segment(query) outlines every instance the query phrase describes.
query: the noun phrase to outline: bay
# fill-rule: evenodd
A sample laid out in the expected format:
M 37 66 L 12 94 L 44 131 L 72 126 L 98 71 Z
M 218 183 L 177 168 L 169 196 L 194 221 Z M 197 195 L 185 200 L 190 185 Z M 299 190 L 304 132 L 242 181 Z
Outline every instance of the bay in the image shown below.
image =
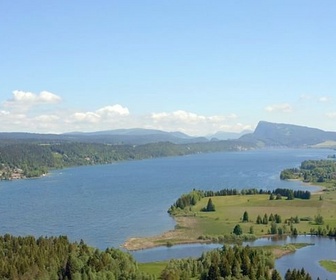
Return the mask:
M 316 190 L 317 187 L 306 186 L 296 182 L 281 181 L 279 177 L 280 171 L 285 168 L 296 167 L 305 159 L 324 159 L 333 152 L 329 150 L 301 149 L 293 150 L 263 150 L 240 152 L 230 152 L 202 154 L 180 157 L 174 157 L 124 162 L 106 165 L 78 167 L 52 171 L 49 175 L 36 179 L 0 182 L 0 234 L 9 233 L 15 235 L 53 236 L 66 235 L 74 242 L 82 239 L 88 244 L 102 249 L 121 246 L 126 239 L 131 237 L 148 236 L 161 233 L 174 227 L 174 221 L 166 212 L 169 207 L 183 193 L 190 192 L 193 188 L 217 190 L 225 188 L 243 188 L 273 189 L 278 187 L 287 188 Z

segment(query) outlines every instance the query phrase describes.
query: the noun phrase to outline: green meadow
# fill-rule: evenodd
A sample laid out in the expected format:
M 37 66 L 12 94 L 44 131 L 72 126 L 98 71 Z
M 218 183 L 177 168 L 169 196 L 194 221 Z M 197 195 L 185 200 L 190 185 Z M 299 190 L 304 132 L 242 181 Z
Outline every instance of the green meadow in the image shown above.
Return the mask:
M 291 234 L 291 226 L 296 228 L 298 234 L 302 234 L 309 233 L 312 228 L 316 230 L 318 227 L 327 228 L 336 228 L 336 191 L 330 191 L 326 190 L 313 194 L 309 200 L 300 199 L 288 200 L 285 197 L 280 200 L 271 200 L 268 194 L 222 196 L 215 196 L 210 198 L 215 206 L 215 211 L 207 212 L 202 211 L 207 205 L 209 197 L 203 198 L 194 206 L 190 207 L 187 212 L 181 213 L 175 216 L 175 218 L 178 224 L 175 230 L 166 235 L 149 238 L 155 246 L 162 245 L 195 242 L 220 240 L 219 236 L 234 236 L 233 230 L 238 223 L 242 229 L 243 234 L 249 235 L 253 228 L 253 236 L 257 238 L 268 235 L 271 227 L 271 221 L 266 224 L 256 224 L 257 215 L 263 217 L 266 213 L 268 217 L 272 214 L 280 215 L 282 221 L 276 225 L 283 229 L 283 234 Z M 301 248 L 311 244 L 288 244 L 284 246 L 265 246 L 260 248 L 271 252 L 275 258 L 279 258 L 284 255 L 292 253 Z M 150 273 L 159 277 L 169 262 L 154 262 L 152 263 L 139 264 L 140 271 Z M 329 271 L 336 272 L 336 262 L 332 260 L 320 261 L 320 265 Z M 315 224 L 315 217 L 319 215 L 323 217 L 323 224 L 319 225 Z M 248 212 L 248 221 L 243 221 L 244 212 Z M 293 223 L 292 217 L 298 217 L 299 222 Z M 179 239 L 178 236 L 184 236 L 183 240 Z M 141 238 L 136 242 L 144 242 Z M 200 236 L 203 236 L 202 240 L 198 240 Z M 225 243 L 230 242 L 224 238 Z
M 197 222 L 195 224 L 195 230 L 201 234 L 211 236 L 231 234 L 234 228 L 238 223 L 241 227 L 244 233 L 250 233 L 251 231 L 258 237 L 268 234 L 270 229 L 270 222 L 267 224 L 256 224 L 258 214 L 262 219 L 266 213 L 268 217 L 272 214 L 276 214 L 280 215 L 282 222 L 276 225 L 282 227 L 284 234 L 290 233 L 290 225 L 296 228 L 299 234 L 310 233 L 311 228 L 325 227 L 332 228 L 336 227 L 336 191 L 324 191 L 324 192 L 313 194 L 309 200 L 298 199 L 290 200 L 283 198 L 280 200 L 270 200 L 268 194 L 225 196 L 216 196 L 211 198 L 215 206 L 216 211 L 210 212 L 205 212 L 201 211 L 207 204 L 208 198 L 204 198 L 191 208 L 192 213 Z M 322 215 L 324 223 L 320 225 L 315 224 L 314 219 L 318 215 Z M 297 217 L 300 219 L 300 223 L 290 223 L 288 220 Z M 248 222 L 243 222 L 242 220 L 245 210 L 248 214 Z
M 152 274 L 150 275 L 154 275 L 158 278 L 160 277 L 161 273 L 168 263 L 168 261 L 164 262 L 159 262 L 143 263 L 139 263 L 138 266 L 139 270 L 145 273 Z
M 321 266 L 327 270 L 327 271 L 336 273 L 336 261 L 334 260 L 322 260 L 319 262 Z
M 272 222 L 257 224 L 257 220 L 258 214 L 262 219 L 266 213 L 268 219 L 272 215 L 277 215 L 281 217 L 281 222 L 275 224 L 277 234 L 290 235 L 295 231 L 295 234 L 309 234 L 313 231 L 318 232 L 322 235 L 327 235 L 330 231 L 336 234 L 336 191 L 329 190 L 325 190 L 318 193 L 313 194 L 310 199 L 298 199 L 288 200 L 284 197 L 278 200 L 271 200 L 268 194 L 241 195 L 223 196 L 214 196 L 210 198 L 215 206 L 215 211 L 206 212 L 202 211 L 207 205 L 209 197 L 203 198 L 193 206 L 188 207 L 188 211 L 182 211 L 174 215 L 177 224 L 174 230 L 162 234 L 157 236 L 141 238 L 132 238 L 125 243 L 124 247 L 129 250 L 136 250 L 149 248 L 159 246 L 172 246 L 176 244 L 182 244 L 204 242 L 234 242 L 266 236 L 272 234 Z M 241 228 L 242 234 L 238 236 L 232 233 L 237 224 Z M 248 221 L 243 221 L 244 211 L 248 214 Z M 316 223 L 316 217 L 322 217 L 322 223 Z

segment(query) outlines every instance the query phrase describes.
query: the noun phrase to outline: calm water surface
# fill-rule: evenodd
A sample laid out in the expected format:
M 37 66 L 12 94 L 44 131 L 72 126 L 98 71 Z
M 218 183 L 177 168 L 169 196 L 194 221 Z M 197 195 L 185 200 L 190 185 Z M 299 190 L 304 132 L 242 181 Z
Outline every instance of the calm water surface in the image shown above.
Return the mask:
M 262 150 L 256 151 L 201 154 L 182 157 L 174 157 L 117 163 L 107 165 L 80 167 L 54 171 L 44 178 L 14 181 L 9 182 L 5 181 L 0 181 L 0 234 L 9 233 L 16 235 L 33 235 L 37 236 L 68 235 L 71 240 L 83 240 L 90 245 L 103 249 L 107 247 L 119 247 L 128 237 L 154 235 L 173 228 L 175 223 L 166 212 L 170 205 L 183 193 L 189 192 L 194 188 L 218 190 L 224 188 L 252 188 L 273 189 L 278 187 L 298 189 L 302 188 L 312 190 L 317 188 L 304 186 L 297 182 L 288 182 L 279 180 L 280 171 L 285 168 L 296 167 L 305 159 L 324 159 L 335 151 L 325 150 L 307 150 Z

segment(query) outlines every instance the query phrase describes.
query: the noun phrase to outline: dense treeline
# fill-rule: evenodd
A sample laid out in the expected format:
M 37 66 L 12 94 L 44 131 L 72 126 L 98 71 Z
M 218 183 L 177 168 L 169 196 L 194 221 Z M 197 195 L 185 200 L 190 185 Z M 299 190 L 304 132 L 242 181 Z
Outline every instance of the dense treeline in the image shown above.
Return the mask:
M 40 145 L 26 144 L 14 144 L 3 147 L 0 147 L 0 178 L 5 179 L 9 179 L 11 176 L 11 171 L 20 172 L 23 176 L 28 177 L 34 177 L 39 176 L 47 172 L 49 168 L 58 167 L 55 161 L 55 159 L 49 148 L 49 147 Z
M 281 276 L 274 268 L 274 259 L 271 253 L 261 249 L 256 248 L 237 246 L 225 246 L 221 249 L 212 251 L 205 253 L 198 259 L 171 260 L 165 269 L 161 272 L 161 278 L 164 280 L 194 279 L 207 280 L 228 279 L 233 280 L 237 279 L 256 280 L 282 280 Z M 303 279 L 307 280 L 311 279 L 309 275 L 302 268 L 299 272 L 301 277 L 307 277 L 305 278 L 295 278 L 296 279 Z M 297 274 L 297 270 L 289 270 L 286 275 L 287 279 L 289 280 L 294 278 L 288 278 Z
M 182 210 L 194 205 L 203 198 L 205 197 L 222 196 L 245 195 L 271 193 L 268 191 L 266 192 L 262 190 L 252 189 L 254 188 L 250 189 L 245 189 L 241 190 L 235 189 L 223 189 L 218 191 L 206 190 L 195 190 L 195 189 L 191 192 L 187 194 L 183 194 L 180 198 L 178 198 L 174 204 L 169 208 L 168 213 L 173 215 L 177 211 Z
M 176 212 L 175 211 L 179 209 L 182 210 L 186 208 L 194 205 L 204 197 L 204 192 L 200 190 L 193 190 L 193 191 L 187 194 L 183 194 L 180 198 L 179 197 L 176 201 L 168 210 L 168 213 L 172 215 Z
M 216 141 L 216 142 L 181 144 L 175 144 L 168 142 L 153 143 L 141 145 L 115 145 L 96 143 L 64 142 L 38 143 L 31 142 L 12 144 L 6 142 L 0 145 L 0 179 L 11 179 L 13 173 L 25 177 L 36 177 L 45 173 L 52 168 L 59 168 L 71 166 L 97 164 L 103 164 L 126 160 L 136 160 L 161 157 L 186 155 L 204 152 L 235 151 L 242 149 L 242 145 L 246 149 L 251 147 L 237 141 Z
M 293 270 L 288 269 L 285 275 L 284 279 L 287 280 L 312 280 L 312 277 L 308 274 L 310 273 L 305 272 L 304 268 L 300 269 L 302 270 L 293 269 Z
M 271 192 L 276 195 L 279 194 L 282 196 L 286 196 L 289 200 L 296 198 L 305 199 L 309 199 L 311 198 L 311 194 L 309 191 L 295 190 L 279 188 L 278 188 Z
M 326 160 L 307 160 L 302 162 L 299 168 L 292 168 L 283 170 L 280 175 L 280 179 L 284 180 L 291 179 L 299 179 L 305 182 L 318 183 L 330 182 L 336 184 L 336 161 L 332 159 Z
M 121 279 L 125 280 L 132 279 L 136 280 L 155 279 L 153 276 L 147 275 L 139 271 L 137 264 L 133 259 L 132 256 L 117 249 L 107 249 L 103 251 L 89 247 L 84 242 L 76 243 L 70 243 L 66 236 L 54 237 L 41 237 L 37 239 L 31 236 L 23 237 L 15 237 L 8 234 L 0 237 L 0 279 L 53 279 L 58 280 L 87 279 L 108 280 Z
M 15 237 L 8 234 L 0 237 L 0 279 L 23 279 L 28 280 L 32 279 L 71 280 L 76 279 L 105 280 L 152 280 L 157 279 L 155 275 L 150 275 L 139 270 L 137 264 L 131 255 L 120 250 L 108 248 L 103 251 L 87 246 L 83 241 L 72 243 L 65 236 L 36 238 L 31 236 L 21 237 Z M 236 246 L 224 246 L 220 249 L 203 253 L 200 258 L 176 259 L 171 259 L 161 273 L 160 279 L 164 280 L 197 279 L 203 280 L 222 279 L 281 280 L 281 276 L 274 268 L 274 257 L 270 252 L 259 248 Z M 299 272 L 301 278 L 293 278 L 298 272 L 297 270 L 287 271 L 285 279 L 312 279 L 302 268 Z
M 311 195 L 310 191 L 299 191 L 301 190 L 295 191 L 290 189 L 286 189 L 278 188 L 272 191 L 268 190 L 256 189 L 256 188 L 237 190 L 239 189 L 230 189 L 222 189 L 217 191 L 209 190 L 194 190 L 187 194 L 184 194 L 179 198 L 176 201 L 168 210 L 168 213 L 172 215 L 176 214 L 184 210 L 188 211 L 190 207 L 196 205 L 196 203 L 205 197 L 224 196 L 246 195 L 269 194 L 273 197 L 277 196 L 279 197 L 286 196 L 290 200 L 295 198 L 306 199 L 310 199 Z
M 326 236 L 334 238 L 336 237 L 336 227 L 332 228 L 328 225 L 326 227 L 322 227 L 320 226 L 317 228 L 312 228 L 310 229 L 310 233 L 311 235 L 322 236 Z

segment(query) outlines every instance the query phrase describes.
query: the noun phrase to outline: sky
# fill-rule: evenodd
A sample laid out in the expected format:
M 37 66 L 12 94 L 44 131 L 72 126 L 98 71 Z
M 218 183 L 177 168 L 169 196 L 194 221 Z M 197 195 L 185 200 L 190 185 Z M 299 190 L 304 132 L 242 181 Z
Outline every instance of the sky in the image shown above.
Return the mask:
M 209 135 L 218 131 L 237 132 L 255 129 L 259 121 L 294 124 L 318 128 L 329 131 L 336 131 L 336 1 L 289 0 L 275 1 L 245 0 L 214 0 L 210 1 L 190 0 L 108 0 L 86 1 L 51 0 L 9 1 L 3 0 L 0 4 L 0 132 L 62 133 L 76 131 L 96 131 L 126 128 L 143 128 L 182 132 L 195 136 Z

